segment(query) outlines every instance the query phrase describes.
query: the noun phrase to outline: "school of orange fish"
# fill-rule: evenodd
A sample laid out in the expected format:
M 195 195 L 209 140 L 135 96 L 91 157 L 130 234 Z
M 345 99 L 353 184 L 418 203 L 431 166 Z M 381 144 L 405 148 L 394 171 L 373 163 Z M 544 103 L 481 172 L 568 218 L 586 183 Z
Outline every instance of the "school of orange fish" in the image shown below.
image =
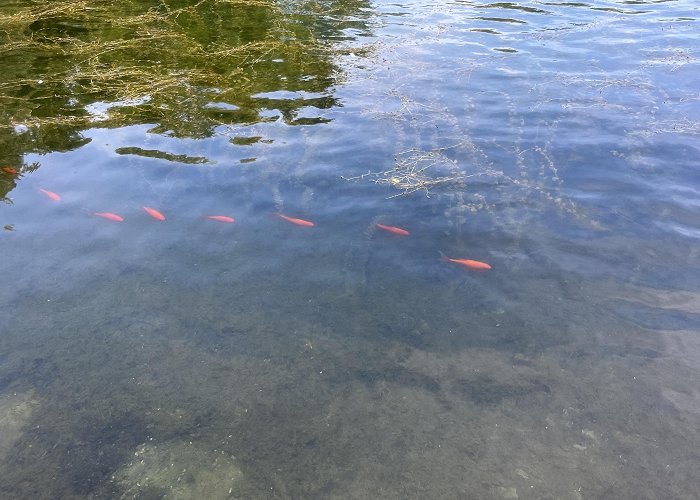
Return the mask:
M 452 263 L 474 271 L 483 271 L 490 270 L 491 266 L 487 263 L 475 260 L 462 258 L 452 258 L 442 255 L 442 259 L 446 262 Z M 277 213 L 276 215 L 279 219 L 294 225 L 302 227 L 315 227 L 314 222 Z M 410 232 L 403 228 L 382 224 L 375 224 L 377 228 L 393 235 L 404 237 L 410 236 Z M 123 222 L 125 218 L 113 212 L 93 212 L 92 215 L 114 222 Z M 154 219 L 160 221 L 166 221 L 165 215 L 155 208 L 144 206 L 141 208 L 150 216 Z M 235 218 L 225 215 L 204 215 L 203 217 L 207 219 L 223 223 L 235 223 Z M 57 193 L 39 187 L 38 191 L 50 200 L 54 202 L 61 202 L 61 196 Z M 1 170 L 10 175 L 17 175 L 17 171 L 10 167 L 2 167 Z

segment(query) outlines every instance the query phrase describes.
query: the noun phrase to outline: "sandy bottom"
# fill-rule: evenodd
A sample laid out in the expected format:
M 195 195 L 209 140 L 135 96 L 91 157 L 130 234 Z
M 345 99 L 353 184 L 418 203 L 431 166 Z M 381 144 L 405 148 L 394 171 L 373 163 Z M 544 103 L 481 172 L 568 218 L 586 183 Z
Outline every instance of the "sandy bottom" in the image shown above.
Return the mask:
M 17 499 L 94 498 L 342 498 L 629 499 L 693 499 L 700 488 L 697 472 L 700 444 L 700 343 L 694 329 L 660 328 L 678 315 L 695 314 L 695 299 L 656 290 L 551 278 L 536 279 L 504 296 L 490 295 L 473 276 L 419 283 L 393 283 L 376 268 L 377 286 L 370 280 L 359 290 L 333 290 L 322 296 L 278 280 L 274 288 L 264 274 L 243 293 L 212 280 L 207 286 L 167 287 L 139 273 L 88 286 L 89 293 L 54 295 L 51 303 L 26 299 L 9 334 L 2 337 L 3 362 L 0 366 L 0 497 Z M 385 301 L 387 286 L 392 286 L 392 307 Z

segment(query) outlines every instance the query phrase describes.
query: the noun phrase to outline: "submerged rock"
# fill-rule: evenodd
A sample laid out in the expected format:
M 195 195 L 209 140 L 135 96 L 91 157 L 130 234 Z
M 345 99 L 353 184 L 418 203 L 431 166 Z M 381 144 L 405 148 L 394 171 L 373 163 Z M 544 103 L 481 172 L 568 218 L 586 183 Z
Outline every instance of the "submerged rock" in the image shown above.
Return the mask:
M 122 498 L 159 498 L 172 500 L 181 499 L 205 498 L 211 500 L 241 497 L 247 489 L 244 477 L 233 456 L 222 451 L 205 449 L 195 444 L 181 442 L 158 445 L 143 444 L 137 447 L 132 460 L 117 471 L 112 478 L 123 492 Z
M 34 409 L 38 404 L 38 400 L 34 400 L 32 390 L 24 393 L 16 393 L 0 396 L 0 429 L 3 429 L 0 433 L 0 463 L 6 459 L 15 443 L 20 439 L 24 432 L 24 429 L 31 416 Z

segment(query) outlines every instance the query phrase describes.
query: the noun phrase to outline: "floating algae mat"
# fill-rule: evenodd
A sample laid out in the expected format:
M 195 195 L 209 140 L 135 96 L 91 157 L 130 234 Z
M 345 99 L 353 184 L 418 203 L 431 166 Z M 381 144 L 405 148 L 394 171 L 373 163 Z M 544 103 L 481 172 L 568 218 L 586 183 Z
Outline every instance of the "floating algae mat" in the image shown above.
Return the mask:
M 252 95 L 279 89 L 280 78 L 287 82 L 288 90 L 324 91 L 335 70 L 330 58 L 335 50 L 276 2 L 261 0 L 144 1 L 60 0 L 53 2 L 34 1 L 6 4 L 0 8 L 0 30 L 4 34 L 0 52 L 4 68 L 0 81 L 0 101 L 5 128 L 28 127 L 34 131 L 35 150 L 67 148 L 76 138 L 70 133 L 94 125 L 112 127 L 138 123 L 157 123 L 155 130 L 179 136 L 200 137 L 210 135 L 216 126 L 260 121 L 259 107 Z M 284 101 L 285 116 L 293 116 L 295 101 Z M 211 103 L 236 104 L 232 106 L 216 106 Z

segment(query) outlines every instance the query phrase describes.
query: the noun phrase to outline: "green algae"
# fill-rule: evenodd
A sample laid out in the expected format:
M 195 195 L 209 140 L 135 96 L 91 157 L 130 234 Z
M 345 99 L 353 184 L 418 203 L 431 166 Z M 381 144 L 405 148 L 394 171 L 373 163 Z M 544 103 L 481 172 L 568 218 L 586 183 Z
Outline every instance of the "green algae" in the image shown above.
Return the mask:
M 87 142 L 80 132 L 96 126 L 111 128 L 144 123 L 153 124 L 153 132 L 179 137 L 204 138 L 238 124 L 259 122 L 266 102 L 252 96 L 277 90 L 302 91 L 319 95 L 325 106 L 336 105 L 324 95 L 341 74 L 333 58 L 344 50 L 336 43 L 343 27 L 315 21 L 318 11 L 349 15 L 366 6 L 366 2 L 326 2 L 323 6 L 311 1 L 289 3 L 266 0 L 201 0 L 195 3 L 173 0 L 157 0 L 113 2 L 102 0 L 61 0 L 53 2 L 13 2 L 0 7 L 0 54 L 4 69 L 0 78 L 0 145 L 5 152 L 5 162 L 21 170 L 23 154 L 73 150 Z M 321 122 L 296 117 L 297 110 L 310 104 L 302 100 L 285 101 L 283 119 L 291 125 Z

